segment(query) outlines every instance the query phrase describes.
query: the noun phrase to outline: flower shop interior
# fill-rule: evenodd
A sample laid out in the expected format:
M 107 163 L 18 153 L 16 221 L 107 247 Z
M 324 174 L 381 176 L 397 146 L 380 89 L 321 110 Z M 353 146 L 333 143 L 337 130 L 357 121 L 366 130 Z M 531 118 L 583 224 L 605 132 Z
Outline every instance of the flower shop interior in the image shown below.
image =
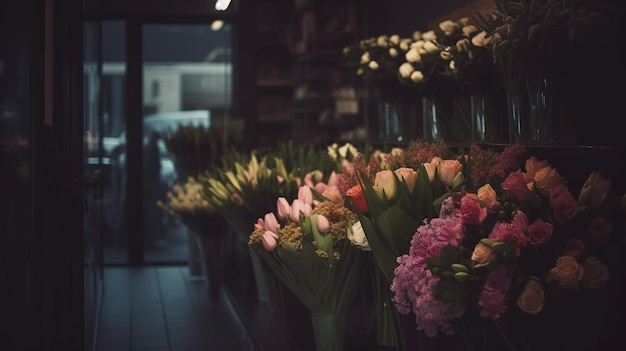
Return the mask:
M 438 1 L 312 0 L 44 0 L 0 3 L 0 323 L 0 350 L 164 351 L 225 350 L 363 351 L 532 350 L 606 351 L 626 349 L 626 181 L 626 145 L 622 127 L 625 69 L 621 54 L 626 34 L 623 6 L 619 0 L 442 0 Z

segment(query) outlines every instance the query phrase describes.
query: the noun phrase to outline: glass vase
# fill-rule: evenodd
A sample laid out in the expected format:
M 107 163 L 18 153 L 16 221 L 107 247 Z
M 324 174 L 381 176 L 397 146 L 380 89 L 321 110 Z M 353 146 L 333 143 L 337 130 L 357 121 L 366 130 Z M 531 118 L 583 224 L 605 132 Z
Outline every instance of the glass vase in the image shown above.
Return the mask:
M 470 106 L 471 128 L 471 141 L 479 143 L 488 141 L 487 124 L 487 118 L 486 99 L 484 95 L 476 94 L 470 94 Z
M 512 144 L 518 143 L 523 144 L 527 144 L 528 129 L 527 120 L 524 119 L 522 108 L 522 94 L 516 91 L 509 91 L 506 96 L 507 100 L 507 113 L 509 129 L 509 143 Z
M 437 140 L 441 137 L 440 132 L 440 122 L 438 119 L 438 111 L 436 102 L 433 96 L 422 96 L 422 119 L 423 127 L 422 125 L 423 139 L 432 142 Z
M 379 105 L 379 115 L 380 119 L 379 126 L 379 138 L 384 141 L 395 143 L 406 143 L 415 138 L 416 134 L 416 128 L 415 124 L 416 118 L 415 105 L 409 101 L 381 101 Z

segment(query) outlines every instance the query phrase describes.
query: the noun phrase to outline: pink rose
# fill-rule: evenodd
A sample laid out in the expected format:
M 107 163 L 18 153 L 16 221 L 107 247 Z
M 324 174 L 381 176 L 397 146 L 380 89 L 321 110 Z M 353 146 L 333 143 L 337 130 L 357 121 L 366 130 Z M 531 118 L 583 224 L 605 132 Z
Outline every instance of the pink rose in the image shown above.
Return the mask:
M 555 220 L 561 223 L 568 223 L 578 214 L 578 202 L 567 189 L 564 185 L 560 184 L 551 189 L 549 196 L 550 198 L 550 204 Z
M 560 175 L 556 169 L 550 166 L 547 166 L 537 172 L 533 178 L 535 186 L 539 191 L 542 195 L 547 196 L 552 188 L 558 185 L 564 185 L 566 182 L 564 178 Z
M 487 217 L 487 208 L 481 207 L 480 202 L 476 194 L 469 193 L 461 198 L 461 206 L 460 204 L 461 217 L 464 223 L 472 225 L 480 225 Z
M 573 259 L 578 259 L 579 256 L 583 253 L 585 249 L 585 245 L 584 244 L 580 239 L 575 238 L 571 238 L 566 242 L 565 246 L 563 256 L 569 256 L 575 258 Z
M 555 267 L 550 270 L 547 277 L 548 281 L 554 281 L 562 288 L 570 290 L 576 290 L 579 288 L 579 284 L 583 276 L 584 271 L 583 267 L 576 260 L 576 259 L 570 256 L 562 256 L 557 259 Z
M 532 224 L 528 226 L 527 234 L 529 243 L 533 245 L 539 245 L 548 242 L 551 238 L 553 232 L 554 226 L 550 223 L 548 223 L 539 218 L 532 223 Z
M 608 280 L 609 276 L 609 268 L 600 261 L 594 257 L 588 257 L 583 264 L 584 271 L 581 283 L 584 287 L 591 288 L 599 288 L 605 286 Z
M 585 206 L 590 209 L 596 209 L 603 203 L 611 187 L 611 180 L 606 180 L 601 173 L 594 171 L 590 175 L 581 189 L 578 199 L 578 205 Z
M 606 220 L 605 216 L 597 216 L 588 223 L 586 232 L 588 240 L 592 243 L 604 243 L 608 241 L 613 230 L 613 224 Z
M 512 223 L 519 228 L 522 232 L 526 232 L 528 228 L 529 224 L 527 215 L 522 211 L 521 210 L 517 210 L 512 220 Z
M 527 246 L 528 239 L 521 229 L 515 225 L 511 223 L 497 222 L 488 236 L 488 238 L 494 241 L 501 242 L 505 242 L 515 241 L 518 248 L 514 254 L 519 255 L 520 248 Z
M 529 314 L 537 315 L 542 309 L 544 305 L 544 291 L 542 285 L 538 282 L 534 280 L 530 280 L 526 285 L 517 300 L 517 306 L 523 311 Z
M 417 175 L 417 171 L 411 168 L 405 167 L 402 167 L 395 169 L 394 172 L 400 181 L 404 180 L 404 182 L 407 186 L 409 193 L 412 193 L 416 182 Z
M 514 200 L 518 202 L 523 202 L 527 201 L 530 197 L 531 193 L 526 184 L 523 173 L 519 170 L 509 174 L 509 176 L 501 183 L 501 187 L 505 190 L 507 196 Z
M 459 173 L 460 173 L 462 169 L 462 164 L 457 160 L 448 159 L 450 160 L 441 160 L 438 165 L 437 169 L 438 171 L 439 179 L 443 184 L 449 188 L 453 186 L 454 180 Z

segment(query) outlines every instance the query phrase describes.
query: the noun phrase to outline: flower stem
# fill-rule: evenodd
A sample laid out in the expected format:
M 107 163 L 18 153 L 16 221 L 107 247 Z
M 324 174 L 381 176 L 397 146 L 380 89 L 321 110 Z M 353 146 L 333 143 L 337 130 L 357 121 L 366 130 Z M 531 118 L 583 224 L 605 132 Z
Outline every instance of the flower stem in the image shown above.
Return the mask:
M 331 312 L 315 312 L 311 311 L 312 322 L 316 344 L 316 351 L 339 351 L 343 350 L 343 344 L 344 334 L 346 326 L 345 319 L 337 313 Z

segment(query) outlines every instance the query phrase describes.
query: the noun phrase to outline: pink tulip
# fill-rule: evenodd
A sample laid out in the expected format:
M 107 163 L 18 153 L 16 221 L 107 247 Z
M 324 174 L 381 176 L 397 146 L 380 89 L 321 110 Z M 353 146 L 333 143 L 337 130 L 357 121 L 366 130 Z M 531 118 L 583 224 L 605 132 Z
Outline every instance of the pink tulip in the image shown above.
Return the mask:
M 318 215 L 317 218 L 316 224 L 319 231 L 323 233 L 327 232 L 330 228 L 330 224 L 328 220 L 325 216 L 321 215 Z
M 272 233 L 268 231 L 266 231 L 261 238 L 262 243 L 264 248 L 268 251 L 272 251 L 276 249 L 277 245 L 277 241 L 275 237 L 269 233 Z
M 273 232 L 277 232 L 280 226 L 274 213 L 270 212 L 265 215 L 264 220 L 265 225 L 265 229 Z
M 277 200 L 277 209 L 278 217 L 283 220 L 289 217 L 291 209 L 289 204 L 286 198 L 284 197 L 279 197 Z
M 313 204 L 313 195 L 310 187 L 308 186 L 300 186 L 298 190 L 298 199 L 303 203 L 311 205 Z

